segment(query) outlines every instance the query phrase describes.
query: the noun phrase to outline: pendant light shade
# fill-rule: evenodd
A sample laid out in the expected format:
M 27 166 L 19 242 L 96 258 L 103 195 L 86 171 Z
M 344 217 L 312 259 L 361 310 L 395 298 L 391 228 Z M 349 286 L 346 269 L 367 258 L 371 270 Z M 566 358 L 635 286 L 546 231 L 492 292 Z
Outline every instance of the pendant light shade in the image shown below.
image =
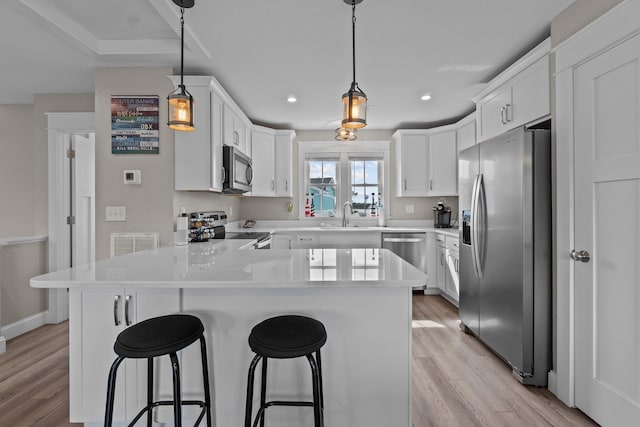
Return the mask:
M 339 141 L 352 141 L 356 140 L 357 136 L 357 129 L 344 128 L 342 127 L 335 130 L 336 134 L 335 139 Z
M 177 131 L 194 131 L 193 113 L 194 105 L 193 97 L 186 89 L 183 82 L 184 74 L 184 9 L 193 7 L 195 0 L 173 0 L 174 3 L 180 7 L 181 17 L 180 16 L 181 32 L 181 59 L 180 84 L 176 90 L 169 94 L 168 98 L 168 126 Z
M 343 108 L 342 128 L 355 129 L 366 127 L 367 99 L 365 93 L 359 87 L 356 81 L 355 52 L 355 25 L 356 21 L 355 12 L 356 5 L 364 0 L 344 0 L 345 3 L 352 6 L 352 48 L 353 70 L 353 79 L 349 90 L 342 96 Z

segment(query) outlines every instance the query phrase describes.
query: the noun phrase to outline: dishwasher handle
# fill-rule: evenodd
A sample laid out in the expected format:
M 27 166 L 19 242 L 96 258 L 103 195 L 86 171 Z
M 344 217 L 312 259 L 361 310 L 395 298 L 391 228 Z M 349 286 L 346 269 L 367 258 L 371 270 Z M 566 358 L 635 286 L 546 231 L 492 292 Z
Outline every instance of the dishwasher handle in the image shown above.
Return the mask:
M 384 237 L 382 242 L 397 243 L 415 243 L 424 242 L 426 238 L 402 238 L 388 237 Z

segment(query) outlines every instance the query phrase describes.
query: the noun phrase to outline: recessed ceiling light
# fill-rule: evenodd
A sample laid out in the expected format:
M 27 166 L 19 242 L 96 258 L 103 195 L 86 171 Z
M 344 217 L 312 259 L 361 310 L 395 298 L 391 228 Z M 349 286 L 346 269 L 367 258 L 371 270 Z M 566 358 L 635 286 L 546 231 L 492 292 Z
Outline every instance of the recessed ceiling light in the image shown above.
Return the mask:
M 421 97 L 421 100 L 426 101 L 430 100 L 432 97 L 433 96 L 429 93 L 425 94 Z
M 294 103 L 298 100 L 297 99 L 295 96 L 288 96 L 287 99 L 288 102 L 290 103 Z

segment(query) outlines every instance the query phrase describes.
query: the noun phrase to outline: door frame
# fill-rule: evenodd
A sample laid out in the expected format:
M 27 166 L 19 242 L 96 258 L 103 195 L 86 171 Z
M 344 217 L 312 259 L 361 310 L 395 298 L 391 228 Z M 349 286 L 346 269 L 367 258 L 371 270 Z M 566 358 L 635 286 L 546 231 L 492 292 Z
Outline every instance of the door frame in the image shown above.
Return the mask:
M 549 373 L 549 390 L 568 406 L 575 407 L 575 299 L 574 264 L 569 255 L 574 246 L 575 238 L 574 219 L 576 213 L 574 207 L 574 122 L 573 117 L 574 81 L 573 76 L 575 68 L 640 33 L 640 26 L 636 21 L 628 19 L 629 16 L 640 16 L 640 0 L 625 0 L 601 16 L 552 50 L 555 55 L 555 66 L 556 100 L 554 122 L 556 127 L 555 138 L 555 196 L 554 201 L 555 209 L 554 224 L 555 238 L 554 253 L 555 269 L 554 286 L 556 306 L 554 310 L 556 326 L 554 370 Z
M 69 191 L 70 173 L 66 156 L 69 140 L 69 135 L 80 133 L 95 133 L 95 114 L 91 112 L 73 112 L 71 113 L 47 113 L 48 153 L 48 271 L 55 271 L 69 266 L 71 245 L 68 227 L 64 223 L 69 207 Z M 48 293 L 48 302 L 47 323 L 60 323 L 68 318 L 68 295 L 66 289 L 51 288 Z

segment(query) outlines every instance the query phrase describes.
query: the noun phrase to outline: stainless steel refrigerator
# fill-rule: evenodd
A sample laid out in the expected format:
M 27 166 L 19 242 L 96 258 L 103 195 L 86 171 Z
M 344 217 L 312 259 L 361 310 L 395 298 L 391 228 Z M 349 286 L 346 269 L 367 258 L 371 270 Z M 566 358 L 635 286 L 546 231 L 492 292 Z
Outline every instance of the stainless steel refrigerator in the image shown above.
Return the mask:
M 460 281 L 459 314 L 463 329 L 474 334 L 512 367 L 514 375 L 525 385 L 546 386 L 548 372 L 551 368 L 551 197 L 550 136 L 549 130 L 530 130 L 519 128 L 461 151 L 459 155 L 459 206 L 462 225 L 460 232 Z

